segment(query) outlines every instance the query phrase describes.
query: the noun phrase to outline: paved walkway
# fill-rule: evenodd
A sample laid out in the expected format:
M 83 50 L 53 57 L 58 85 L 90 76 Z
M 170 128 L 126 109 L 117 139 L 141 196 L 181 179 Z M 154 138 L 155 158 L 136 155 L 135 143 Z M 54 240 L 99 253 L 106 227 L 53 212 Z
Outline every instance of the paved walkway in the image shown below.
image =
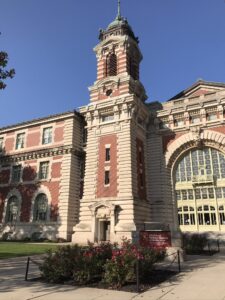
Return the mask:
M 25 282 L 24 277 L 26 265 L 26 258 L 18 258 L 14 259 L 0 260 L 0 300 L 29 300 L 33 299 L 42 300 L 112 300 L 142 300 L 205 300 L 225 300 L 225 252 L 209 257 L 192 256 L 182 266 L 183 272 L 171 279 L 167 282 L 153 288 L 141 294 L 96 289 L 94 288 L 84 288 L 68 286 L 43 284 L 39 282 Z M 35 276 L 37 269 L 31 263 L 31 276 Z

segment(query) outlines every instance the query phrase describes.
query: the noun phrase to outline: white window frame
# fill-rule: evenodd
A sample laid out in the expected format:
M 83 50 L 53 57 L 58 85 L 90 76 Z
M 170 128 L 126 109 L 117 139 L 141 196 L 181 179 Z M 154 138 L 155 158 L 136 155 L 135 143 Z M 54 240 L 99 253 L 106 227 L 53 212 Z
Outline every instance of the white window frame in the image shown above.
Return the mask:
M 39 162 L 38 178 L 38 179 L 44 181 L 45 181 L 49 179 L 50 175 L 49 172 L 50 174 L 50 167 L 51 165 L 49 160 L 44 160 Z M 46 177 L 41 177 L 41 166 L 45 164 L 45 163 L 48 164 L 48 168 L 47 172 Z
M 47 126 L 49 127 L 44 127 L 42 130 L 42 145 L 52 144 L 53 142 L 53 126 Z M 45 132 L 47 132 L 46 136 L 47 134 L 46 138 L 45 136 Z
M 20 150 L 25 148 L 25 141 L 26 133 L 24 132 L 20 132 L 16 134 L 15 146 L 15 150 Z M 23 136 L 23 139 L 21 144 L 18 144 L 18 140 L 19 136 Z

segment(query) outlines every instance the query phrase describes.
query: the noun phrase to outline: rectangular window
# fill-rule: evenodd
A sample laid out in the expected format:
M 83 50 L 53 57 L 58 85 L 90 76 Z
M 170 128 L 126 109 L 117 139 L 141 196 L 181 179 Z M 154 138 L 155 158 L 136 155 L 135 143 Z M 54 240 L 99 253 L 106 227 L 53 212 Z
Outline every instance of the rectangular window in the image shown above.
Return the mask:
M 49 166 L 49 162 L 42 162 L 40 163 L 39 174 L 39 179 L 46 179 L 48 178 Z
M 49 128 L 45 128 L 43 129 L 42 144 L 48 144 L 52 142 L 52 127 L 47 127 Z
M 24 148 L 24 145 L 25 133 L 19 133 L 21 134 L 17 134 L 16 143 L 16 149 L 20 149 Z
M 210 113 L 208 114 L 207 115 L 207 120 L 210 121 L 218 119 L 217 118 L 217 113 Z
M 105 151 L 105 161 L 110 161 L 110 148 L 106 148 Z
M 183 190 L 181 191 L 182 195 L 182 200 L 187 200 L 187 191 L 185 190 Z
M 22 169 L 21 165 L 15 165 L 17 166 L 13 166 L 12 169 L 12 182 L 19 182 L 21 177 L 21 171 Z
M 102 116 L 101 120 L 102 118 L 102 122 L 105 122 L 114 120 L 114 115 L 105 115 L 107 116 Z
M 0 154 L 3 150 L 3 144 L 4 138 L 0 138 Z
M 176 200 L 181 200 L 181 193 L 178 189 L 176 192 Z
M 178 120 L 174 120 L 174 127 L 179 127 L 184 125 L 184 120 L 182 119 L 176 119 Z
M 201 122 L 200 121 L 200 117 L 198 116 L 192 116 L 191 119 L 191 123 L 194 124 Z
M 200 189 L 196 189 L 195 192 L 195 198 L 197 199 L 201 199 L 201 190 Z
M 105 171 L 105 185 L 109 185 L 110 183 L 110 171 L 106 170 L 108 171 Z

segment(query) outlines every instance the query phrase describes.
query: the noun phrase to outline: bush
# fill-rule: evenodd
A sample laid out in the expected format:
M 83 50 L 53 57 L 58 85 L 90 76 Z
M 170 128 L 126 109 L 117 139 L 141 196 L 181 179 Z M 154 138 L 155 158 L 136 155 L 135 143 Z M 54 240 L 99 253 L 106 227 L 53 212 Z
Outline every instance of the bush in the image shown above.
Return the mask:
M 124 239 L 120 249 L 115 249 L 113 252 L 112 259 L 107 261 L 104 268 L 105 268 L 104 281 L 110 285 L 117 288 L 125 284 L 126 282 L 135 281 L 136 277 L 136 270 L 135 268 L 138 259 L 141 262 L 139 271 L 140 275 L 140 279 L 143 281 L 146 276 L 149 276 L 153 268 L 154 263 L 164 258 L 165 252 L 142 247 L 131 243 L 128 239 Z
M 40 268 L 42 276 L 47 282 L 59 283 L 68 280 L 72 280 L 77 284 L 85 284 L 103 279 L 105 283 L 117 288 L 122 286 L 127 282 L 133 282 L 136 278 L 136 272 L 135 268 L 137 260 L 143 262 L 140 266 L 140 279 L 143 279 L 151 273 L 154 263 L 164 258 L 164 252 L 141 247 L 131 243 L 128 239 L 124 239 L 120 248 L 117 244 L 103 243 L 97 246 L 90 244 L 86 247 L 81 248 L 77 245 L 71 246 L 66 246 L 58 247 L 55 253 L 48 251 L 43 263 Z
M 59 283 L 69 279 L 72 277 L 75 266 L 78 265 L 78 262 L 80 254 L 80 249 L 81 248 L 76 245 L 72 246 L 66 246 L 58 247 L 56 251 L 53 253 L 52 249 L 48 251 L 43 263 L 40 267 L 40 269 L 42 277 L 44 277 L 46 281 L 54 283 Z
M 98 246 L 94 247 L 93 244 L 89 244 L 89 246 L 83 250 L 79 258 L 79 262 L 75 267 L 73 273 L 73 278 L 75 282 L 81 284 L 85 284 L 89 282 L 97 279 L 101 279 L 102 275 L 104 271 L 104 266 L 107 260 L 112 258 L 112 251 L 113 245 L 109 243 L 102 243 Z
M 207 246 L 208 240 L 207 235 L 205 234 L 194 234 L 190 235 L 186 234 L 184 235 L 183 236 L 183 246 L 187 253 L 199 253 L 203 252 L 205 247 Z
M 49 282 L 58 283 L 63 282 L 67 280 L 72 279 L 79 284 L 85 284 L 92 280 L 96 277 L 101 277 L 103 272 L 103 267 L 107 259 L 110 259 L 112 255 L 112 246 L 109 242 L 108 244 L 102 244 L 95 248 L 91 243 L 88 247 L 82 248 L 77 245 L 71 246 L 70 245 L 58 247 L 54 254 L 51 250 L 48 251 L 43 263 L 40 268 L 42 276 L 45 280 Z

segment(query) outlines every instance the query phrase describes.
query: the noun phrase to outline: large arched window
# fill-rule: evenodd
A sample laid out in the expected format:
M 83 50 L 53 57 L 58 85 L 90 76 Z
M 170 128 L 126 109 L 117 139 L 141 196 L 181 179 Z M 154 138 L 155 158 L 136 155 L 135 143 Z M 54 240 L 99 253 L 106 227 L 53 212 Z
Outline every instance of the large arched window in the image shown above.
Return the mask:
M 178 209 L 178 219 L 181 230 L 188 230 L 190 224 L 190 230 L 208 230 L 210 225 L 210 230 L 214 230 L 216 231 L 221 230 L 222 225 L 225 225 L 225 158 L 224 154 L 217 150 L 209 147 L 205 147 L 201 149 L 192 149 L 185 154 L 177 164 L 174 175 L 175 184 L 174 185 L 175 190 L 174 193 Z
M 17 197 L 15 196 L 11 196 L 13 197 L 10 197 L 7 203 L 6 213 L 5 222 L 14 222 L 18 220 L 19 210 L 19 201 Z
M 225 178 L 225 158 L 223 154 L 216 150 L 211 148 L 206 148 L 202 149 L 194 150 L 189 151 L 185 157 L 180 161 L 176 170 L 176 182 L 192 182 L 198 180 L 202 176 L 202 182 L 205 178 L 205 181 L 209 181 L 212 179 L 212 175 L 219 179 Z
M 47 221 L 48 204 L 48 200 L 46 195 L 42 193 L 40 194 L 38 194 L 36 198 L 34 203 L 33 218 L 34 221 Z
M 116 76 L 117 74 L 117 58 L 116 54 L 113 53 L 111 54 L 107 57 L 106 66 L 106 75 L 109 76 Z

